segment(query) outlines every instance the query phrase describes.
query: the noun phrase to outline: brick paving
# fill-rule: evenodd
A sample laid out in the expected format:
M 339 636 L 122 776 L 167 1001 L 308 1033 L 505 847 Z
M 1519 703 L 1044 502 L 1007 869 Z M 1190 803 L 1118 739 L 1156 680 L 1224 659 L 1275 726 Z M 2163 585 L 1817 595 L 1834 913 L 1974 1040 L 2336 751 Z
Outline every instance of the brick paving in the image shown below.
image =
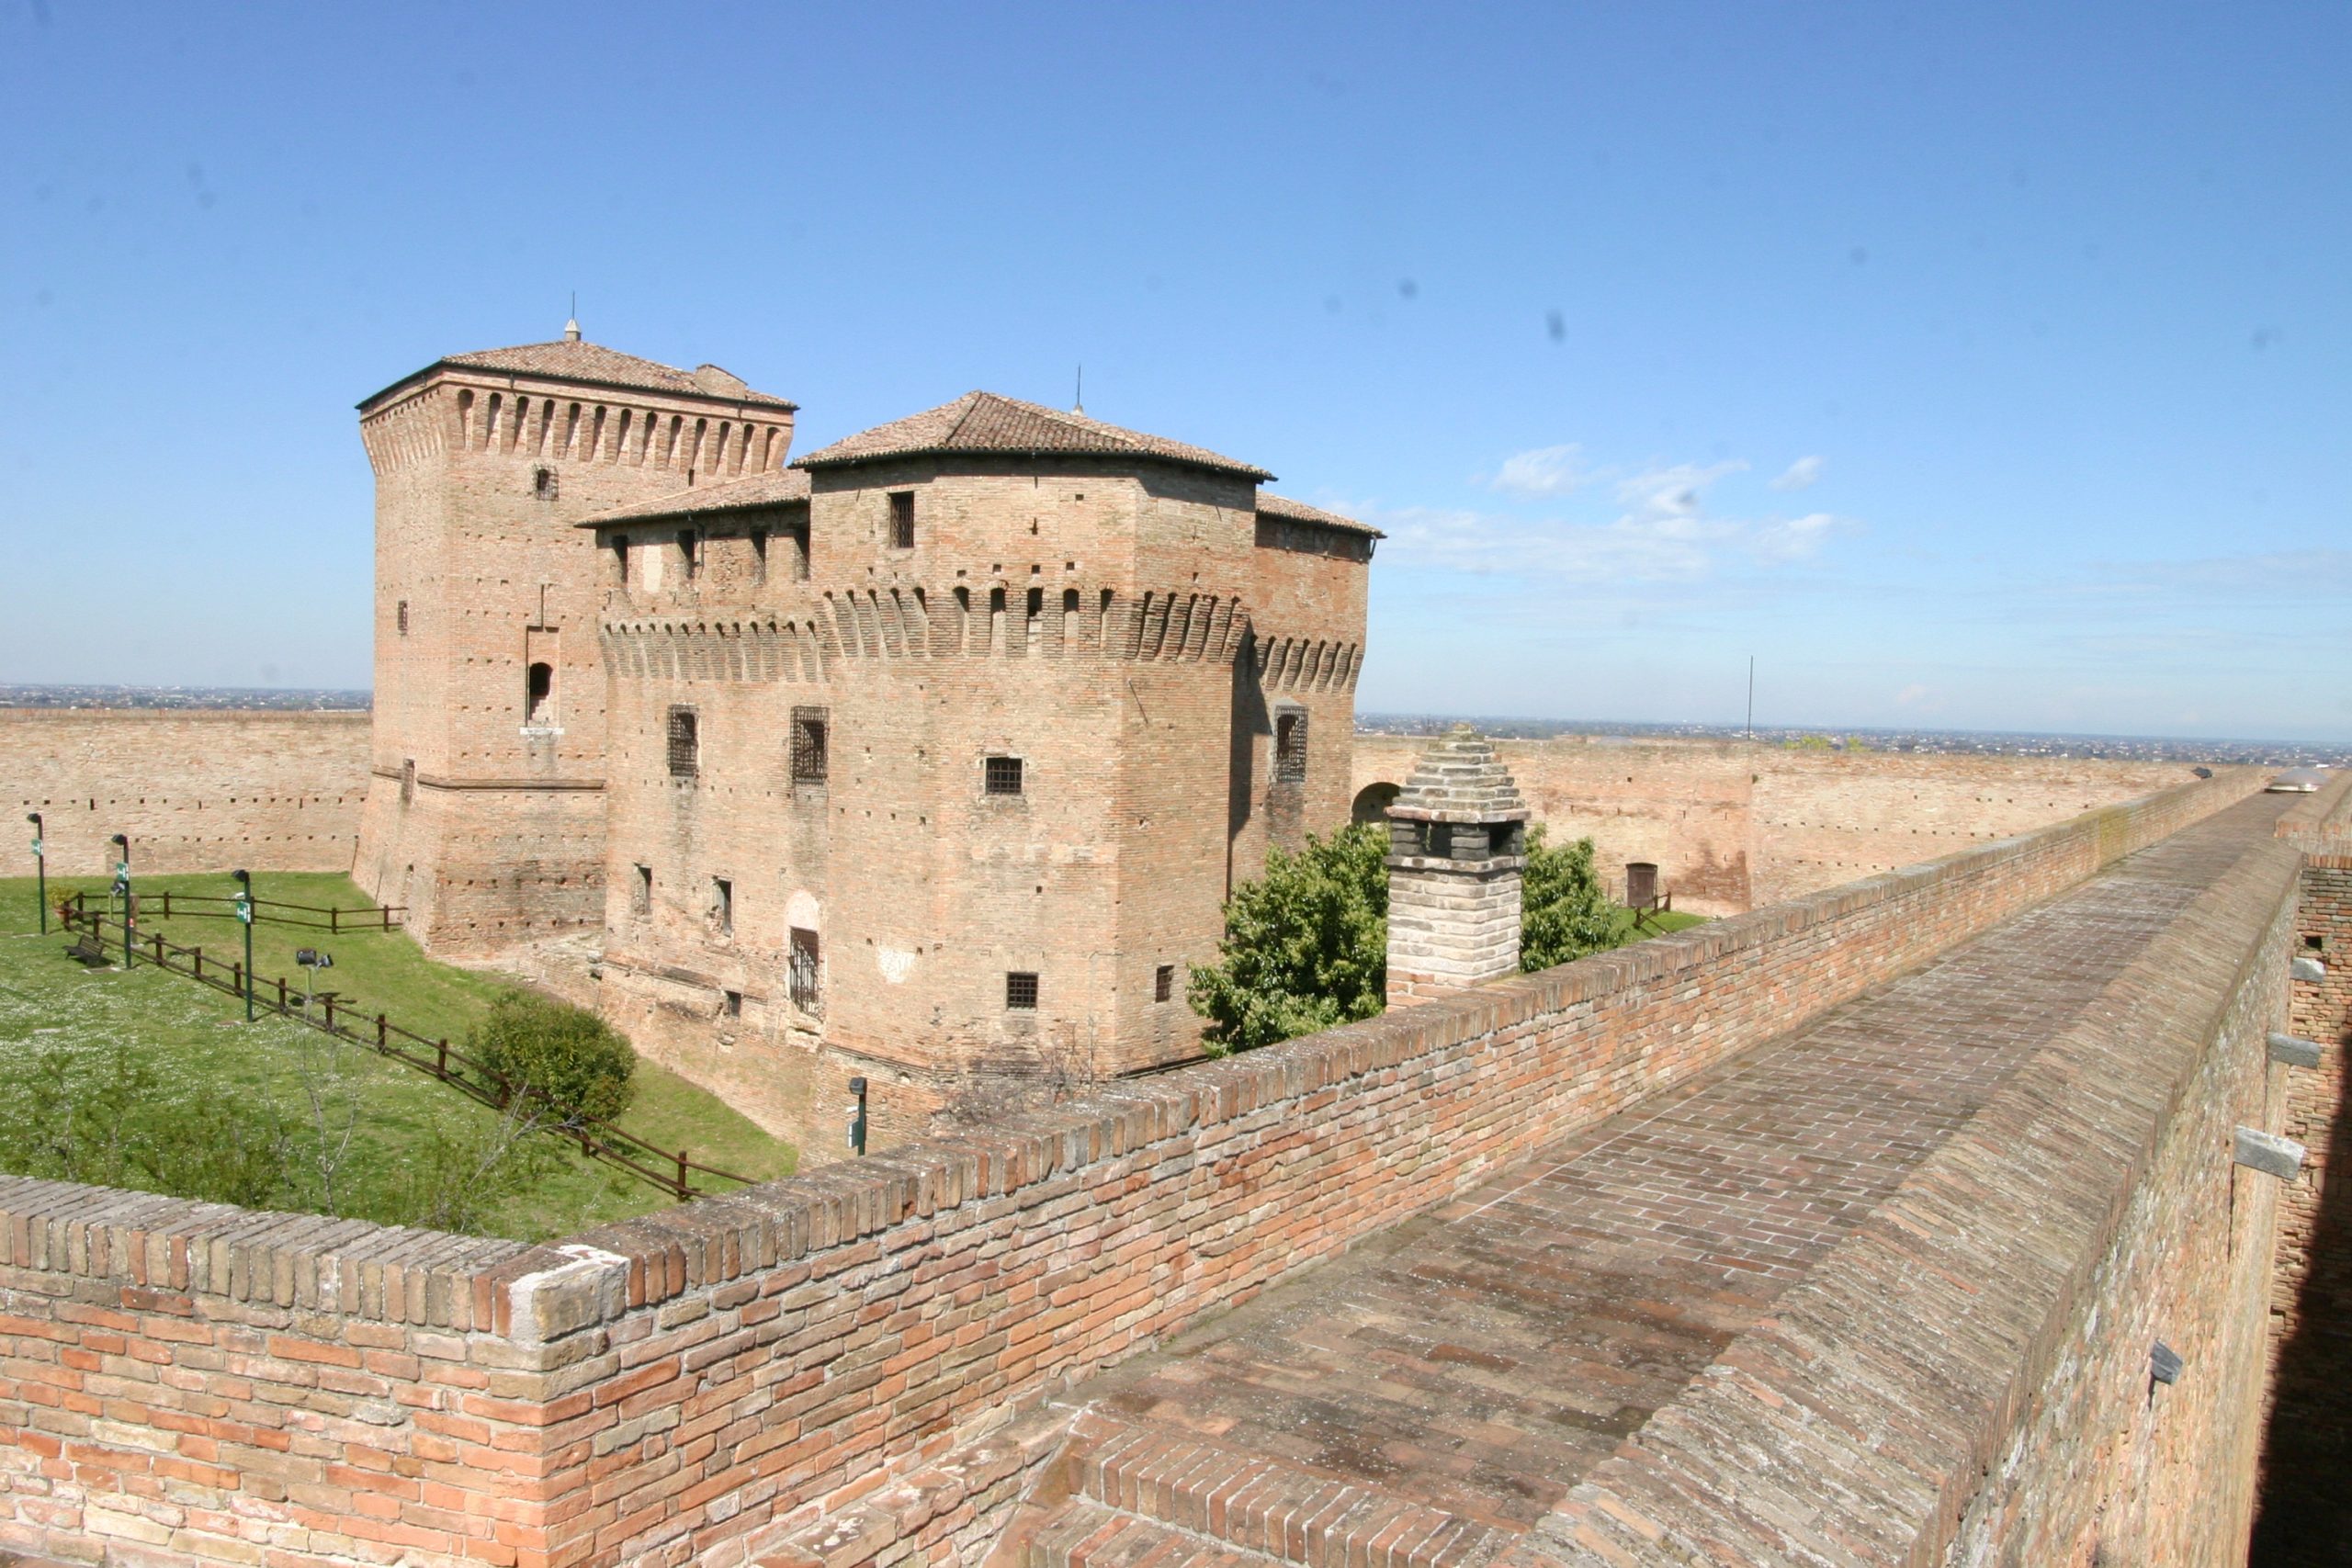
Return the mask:
M 2122 863 L 2109 872 L 1765 1048 L 1549 1149 L 1510 1174 L 1080 1390 L 1113 1450 L 1152 1450 L 1161 1470 L 1214 1472 L 1219 1456 L 1282 1472 L 1295 1496 L 1317 1485 L 1439 1510 L 1468 1525 L 1516 1533 L 1536 1522 L 1592 1466 L 1675 1395 L 1996 1089 L 2035 1050 L 2080 1018 L 2108 984 L 2211 882 L 2270 831 L 2278 797 L 2256 797 Z

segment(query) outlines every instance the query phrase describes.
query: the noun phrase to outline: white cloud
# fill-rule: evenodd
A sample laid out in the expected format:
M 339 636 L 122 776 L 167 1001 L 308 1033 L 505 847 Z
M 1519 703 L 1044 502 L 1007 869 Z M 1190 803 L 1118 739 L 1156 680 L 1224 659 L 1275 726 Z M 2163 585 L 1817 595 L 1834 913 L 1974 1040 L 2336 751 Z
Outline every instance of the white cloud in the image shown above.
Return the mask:
M 1572 443 L 1520 452 L 1507 458 L 1489 482 L 1491 488 L 1510 493 L 1531 496 L 1566 495 L 1589 482 L 1598 475 L 1584 464 L 1580 446 Z
M 1808 488 L 1818 480 L 1826 466 L 1826 459 L 1819 456 L 1805 456 L 1797 459 L 1778 478 L 1770 481 L 1770 487 L 1778 491 L 1795 491 Z
M 1836 536 L 1859 525 L 1825 512 L 1794 518 L 1739 518 L 1716 515 L 1708 510 L 1709 491 L 1720 480 L 1747 468 L 1743 462 L 1655 466 L 1616 480 L 1615 496 L 1623 510 L 1613 521 L 1600 523 L 1560 518 L 1528 519 L 1466 509 L 1359 507 L 1356 513 L 1378 522 L 1390 536 L 1383 557 L 1468 572 L 1552 577 L 1580 582 L 1689 581 L 1730 567 L 1772 568 L 1811 558 Z
M 1905 686 L 1895 694 L 1894 701 L 1899 706 L 1910 706 L 1920 703 L 1930 695 L 1930 688 L 1925 684 L 1915 682 Z

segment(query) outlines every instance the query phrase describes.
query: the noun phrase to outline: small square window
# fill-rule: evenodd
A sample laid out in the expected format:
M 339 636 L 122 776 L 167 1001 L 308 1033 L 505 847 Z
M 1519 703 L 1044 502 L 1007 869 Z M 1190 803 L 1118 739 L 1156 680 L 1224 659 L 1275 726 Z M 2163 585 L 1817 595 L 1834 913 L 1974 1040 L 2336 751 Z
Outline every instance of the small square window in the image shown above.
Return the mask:
M 740 1019 L 742 1011 L 742 993 L 735 990 L 725 990 L 723 994 L 723 1004 L 724 1015 L 730 1019 Z
M 1019 795 L 1023 794 L 1023 760 L 1018 757 L 1007 756 L 989 756 L 984 760 L 984 791 L 990 795 Z
M 650 913 L 652 899 L 653 875 L 650 865 L 638 864 L 634 867 L 634 877 L 631 893 L 632 911 L 639 916 Z
M 1155 1002 L 1167 1002 L 1172 998 L 1174 983 L 1174 964 L 1162 964 L 1158 966 L 1155 973 L 1154 996 Z
M 889 495 L 891 536 L 891 547 L 898 549 L 911 549 L 914 545 L 915 530 L 914 509 L 915 497 L 911 491 L 897 491 Z
M 731 880 L 725 878 L 712 878 L 711 917 L 714 927 L 720 935 L 731 934 L 733 927 L 732 893 Z
M 1006 1008 L 1016 1010 L 1035 1010 L 1038 1005 L 1039 977 L 1035 972 L 1009 972 L 1006 976 Z
M 795 784 L 825 783 L 828 766 L 828 710 L 821 707 L 797 707 L 792 710 L 789 746 L 790 778 Z
M 553 468 L 541 467 L 534 470 L 533 491 L 537 499 L 551 502 L 560 498 L 560 484 L 558 475 Z
M 698 731 L 697 716 L 692 708 L 673 707 L 669 710 L 667 724 L 667 759 L 669 774 L 674 778 L 695 778 L 698 773 Z
M 2324 951 L 2324 936 L 2318 934 L 2305 935 L 2304 942 L 2307 949 L 2312 951 Z

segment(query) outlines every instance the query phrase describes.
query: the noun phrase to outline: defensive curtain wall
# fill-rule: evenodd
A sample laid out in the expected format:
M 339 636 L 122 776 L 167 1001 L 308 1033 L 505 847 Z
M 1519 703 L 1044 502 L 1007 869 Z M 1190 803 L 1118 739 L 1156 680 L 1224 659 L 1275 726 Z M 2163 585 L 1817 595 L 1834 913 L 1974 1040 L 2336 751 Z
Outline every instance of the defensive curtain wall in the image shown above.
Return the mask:
M 34 811 L 43 816 L 50 870 L 61 875 L 103 875 L 114 866 L 113 834 L 129 836 L 137 872 L 182 872 L 247 867 L 289 871 L 349 871 L 368 777 L 369 715 L 364 712 L 0 709 L 0 805 L 17 820 Z M 30 874 L 28 842 L 19 840 L 0 863 L 0 875 Z
M 1620 894 L 1627 862 L 1654 863 L 1677 908 L 1712 916 L 1742 912 L 2030 829 L 2105 805 L 2136 798 L 2190 776 L 2184 763 L 1979 755 L 1800 750 L 1750 742 L 1566 736 L 1541 740 L 1496 742 L 1538 820 L 1557 838 L 1592 837 L 1605 882 Z M 1359 818 L 1408 773 L 1427 738 L 1359 735 L 1352 754 Z
M 1057 1108 L 536 1247 L 7 1179 L 0 1201 L 0 1547 L 84 1562 L 855 1564 L 988 1558 L 1080 1568 L 1136 1531 L 1159 1531 L 1160 1562 L 2235 1562 L 2250 1522 L 2275 1224 L 2295 1162 L 2275 1141 L 2293 1075 L 2266 1043 L 2301 1008 L 2300 846 L 2345 793 L 2296 807 L 2233 773 L 1935 861 L 1238 1057 L 1112 1086 Z M 1107 1372 L 1148 1369 L 1173 1335 L 1276 1287 L 1317 1290 L 1454 1200 L 1572 1246 L 1575 1207 L 1493 1206 L 1480 1192 L 1540 1154 L 1639 1173 L 1641 1143 L 1611 1133 L 1713 1096 L 1759 1046 L 1890 1005 L 1934 1037 L 1942 995 L 1901 989 L 1943 969 L 1951 993 L 2006 1020 L 1929 1042 L 1944 1055 L 1984 1034 L 2001 1071 L 1956 1065 L 1933 1084 L 1852 1074 L 1857 1116 L 1917 1120 L 1884 1181 L 1806 1234 L 1776 1236 L 1777 1200 L 1706 1190 L 1707 1165 L 1649 1173 L 1698 1202 L 1680 1235 L 1814 1254 L 1766 1314 L 1664 1325 L 1622 1314 L 1602 1339 L 1674 1330 L 1700 1370 L 1626 1418 L 1575 1490 L 1516 1529 L 1475 1522 L 1269 1457 L 1239 1465 L 1182 1429 L 1101 1439 L 1099 1422 L 1154 1407 L 1094 1401 Z M 1818 1103 L 1766 1098 L 1741 1113 L 1760 1147 L 1836 1133 Z M 1443 1351 L 1409 1337 L 1482 1310 L 1466 1281 L 1437 1321 L 1398 1325 L 1432 1368 Z M 1906 1084 L 1973 1108 L 1937 1120 L 1913 1111 Z M 1403 1454 L 1390 1481 L 1442 1468 Z

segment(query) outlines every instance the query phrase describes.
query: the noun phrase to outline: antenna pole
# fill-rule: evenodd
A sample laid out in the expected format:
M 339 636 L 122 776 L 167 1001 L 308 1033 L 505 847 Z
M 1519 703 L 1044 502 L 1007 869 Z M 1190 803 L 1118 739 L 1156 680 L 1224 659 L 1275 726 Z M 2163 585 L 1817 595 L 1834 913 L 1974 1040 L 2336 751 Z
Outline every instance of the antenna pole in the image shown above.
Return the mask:
M 1074 401 L 1074 412 L 1083 413 L 1083 375 L 1082 363 L 1077 367 L 1076 389 Z
M 1746 729 L 1746 738 L 1752 741 L 1753 736 L 1753 707 L 1755 679 L 1755 657 L 1751 654 L 1748 663 L 1748 677 Z

